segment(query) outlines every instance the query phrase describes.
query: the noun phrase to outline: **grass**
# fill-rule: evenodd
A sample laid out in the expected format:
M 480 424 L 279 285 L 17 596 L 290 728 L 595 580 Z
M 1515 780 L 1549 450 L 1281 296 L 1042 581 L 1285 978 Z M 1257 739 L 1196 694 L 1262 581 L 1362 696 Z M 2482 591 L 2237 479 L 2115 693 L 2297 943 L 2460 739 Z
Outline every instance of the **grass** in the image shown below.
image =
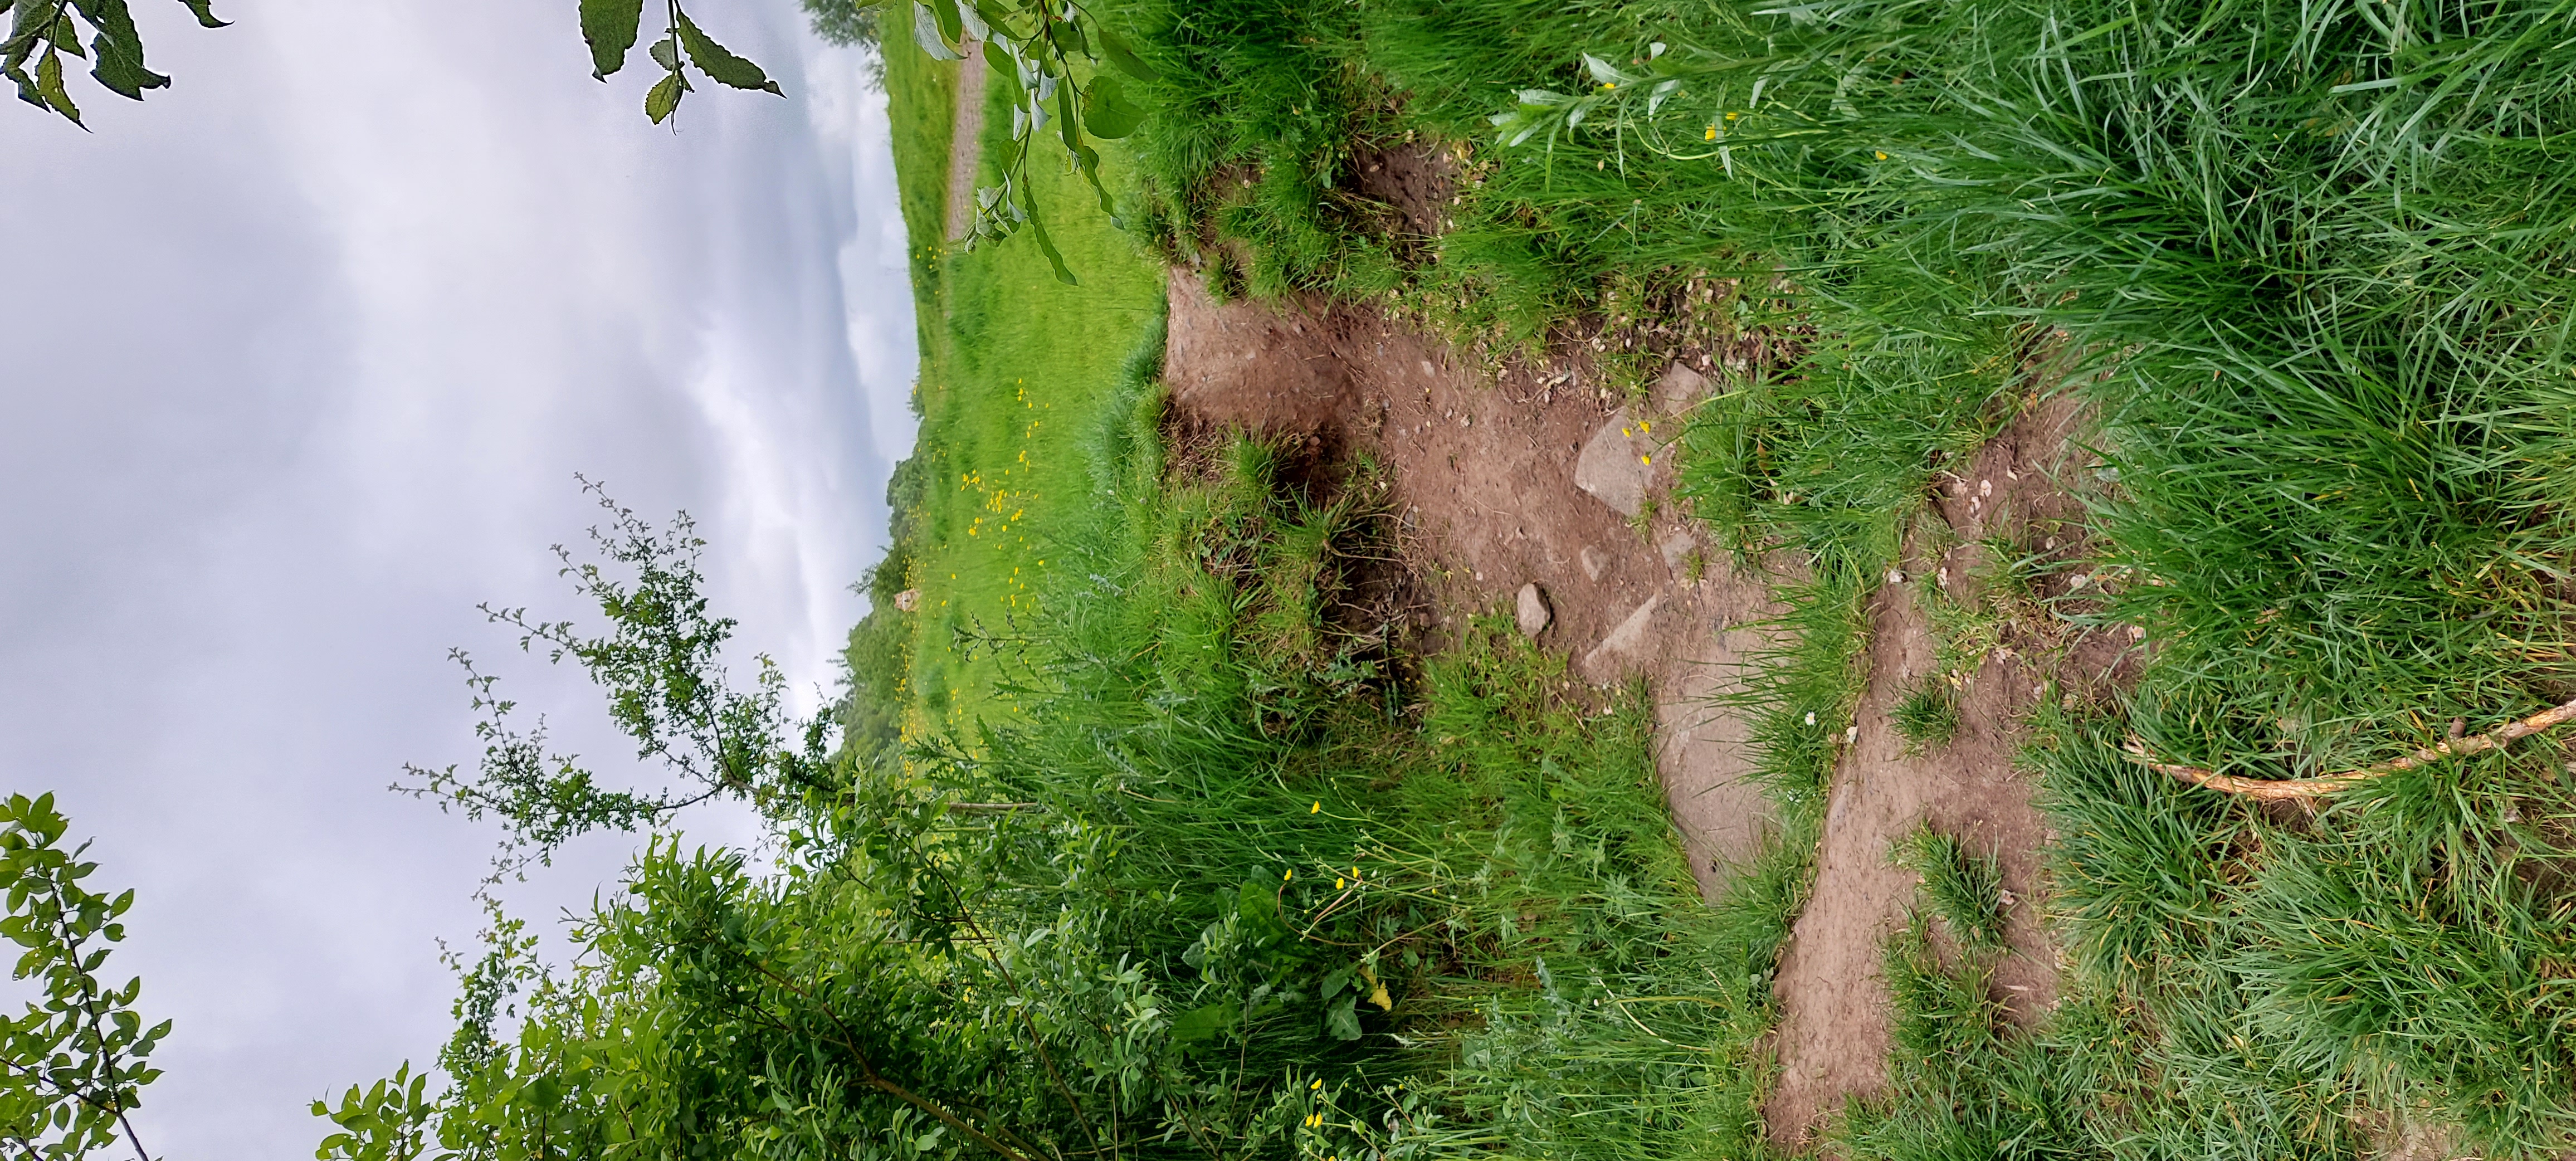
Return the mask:
M 917 252 L 931 255 L 914 280 L 922 305 L 923 361 L 914 399 L 922 420 L 915 456 L 898 470 L 888 498 L 899 514 L 895 549 L 869 582 L 876 612 L 853 633 L 850 655 L 855 680 L 891 692 L 896 726 L 899 737 L 920 738 L 1008 710 L 996 658 L 1028 635 L 1059 531 L 1080 521 L 1098 471 L 1094 431 L 1140 389 L 1136 360 L 1158 361 L 1162 304 L 1161 274 L 1130 239 L 1088 207 L 1088 188 L 1077 178 L 1038 165 L 1030 181 L 1043 204 L 1061 207 L 1054 230 L 1059 246 L 1085 279 L 1079 288 L 1056 283 L 1042 255 L 1025 243 L 951 253 L 943 239 L 950 128 L 956 96 L 955 68 L 900 42 L 888 50 L 887 79 L 904 213 Z M 1010 131 L 1007 110 L 986 120 L 986 163 L 997 153 L 989 138 Z M 917 611 L 906 615 L 892 608 L 896 592 L 917 591 Z M 1125 160 L 1113 150 L 1105 167 L 1113 180 L 1128 181 Z M 852 700 L 884 707 L 888 698 L 869 696 Z
M 2481 728 L 2576 693 L 2564 597 L 2576 542 L 2563 515 L 2575 446 L 2567 125 L 2576 118 L 2576 14 L 2545 3 L 2351 10 L 2266 2 L 1869 1 L 1786 13 L 1748 4 L 1234 0 L 1125 0 L 1112 11 L 1166 75 L 1136 162 L 1157 245 L 1253 295 L 1304 289 L 1393 303 L 1464 338 L 1506 347 L 1702 286 L 1710 335 L 1767 329 L 1780 352 L 1698 411 L 1682 447 L 1685 496 L 1742 557 L 1787 561 L 1785 647 L 1741 709 L 1788 833 L 1716 917 L 1670 918 L 1601 884 L 1671 883 L 1643 853 L 1607 853 L 1661 819 L 1628 804 L 1546 835 L 1548 860 L 1604 846 L 1598 863 L 1493 874 L 1553 884 L 1451 929 L 1494 941 L 1420 954 L 1455 975 L 1409 978 L 1405 1001 L 1448 1011 L 1449 1086 L 1428 1101 L 1461 1129 L 1444 1147 L 1582 1138 L 1532 1155 L 1680 1149 L 1666 1129 L 1712 1116 L 1741 1134 L 1763 1066 L 1733 1052 L 1766 1016 L 1765 974 L 1805 885 L 1804 859 L 1856 700 L 1866 603 L 1923 515 L 1930 482 L 2059 391 L 2077 394 L 2099 458 L 2062 482 L 2091 505 L 2085 597 L 2044 601 L 2013 578 L 2060 562 L 1998 545 L 1974 595 L 1923 594 L 1955 673 L 2020 625 L 2142 626 L 2153 651 L 2136 688 L 2102 706 L 2041 710 L 2032 754 L 2061 843 L 2052 853 L 2067 1000 L 2041 1029 L 2011 1029 L 1987 997 L 1975 958 L 1944 966 L 1918 929 L 1889 951 L 1901 1016 L 1892 1090 L 1841 1128 L 1855 1156 L 2352 1156 L 2396 1113 L 2455 1124 L 2464 1149 L 2531 1157 L 2576 1145 L 2569 1002 L 2568 796 L 2544 745 L 2379 780 L 2312 816 L 2271 816 L 2135 767 L 2118 750 L 2132 735 L 2169 757 L 2257 778 L 2344 770 L 2433 742 L 2454 717 Z M 1284 593 L 1166 561 L 1160 603 L 1085 602 L 1086 613 L 1146 618 L 1090 645 L 1099 722 L 1032 751 L 1121 788 L 1099 731 L 1168 718 L 1153 776 L 1240 811 L 1121 826 L 1177 844 L 1143 866 L 1209 868 L 1363 847 L 1409 866 L 1499 866 L 1397 828 L 1439 786 L 1478 843 L 1538 842 L 1532 793 L 1587 794 L 1513 736 L 1591 747 L 1635 723 L 1551 730 L 1541 705 L 1468 697 L 1475 665 L 1540 665 L 1499 643 L 1452 674 L 1420 722 L 1480 722 L 1455 736 L 1512 758 L 1419 778 L 1385 710 L 1414 703 L 1317 618 L 1311 538 L 1329 504 L 1272 498 L 1250 558 L 1297 565 Z M 952 337 L 924 425 L 963 458 L 926 475 L 925 534 L 954 562 L 943 608 L 1077 610 L 1002 586 L 1030 528 L 1073 516 L 1077 455 L 977 492 L 977 466 L 1013 463 L 1015 359 L 1091 360 L 1049 399 L 1111 399 L 1115 358 L 1046 311 L 977 316 L 970 305 L 1044 280 L 1006 249 L 943 266 Z M 1410 237 L 1356 188 L 1364 157 L 1412 142 L 1448 156 L 1460 179 L 1446 232 Z M 1723 1050 L 1682 1058 L 1591 1018 L 1664 986 L 1636 942 L 1686 944 L 1716 989 L 1668 1006 L 1718 1022 L 1671 1039 Z M 966 621 L 924 631 L 912 671 L 951 697 L 923 720 L 962 721 L 998 672 L 944 653 Z M 1499 148 L 1488 122 L 1526 88 L 1596 101 L 1585 125 Z M 1656 42 L 1684 93 L 1649 111 L 1646 83 L 1605 92 L 1581 58 L 1644 71 Z M 973 521 L 1015 485 L 1059 508 L 995 547 Z M 1229 498 L 1164 497 L 1210 530 L 1254 506 L 1248 458 Z M 1221 902 L 1167 903 L 1141 948 L 1222 918 Z M 1563 914 L 1573 961 L 1497 951 Z M 1295 842 L 1280 835 L 1330 784 L 1338 821 Z M 1466 890 L 1478 873 L 1421 872 L 1422 890 Z M 1982 896 L 1956 882 L 1931 892 L 1942 915 Z M 1653 1110 L 1578 1125 L 1577 1103 Z M 1584 749 L 1606 787 L 1635 772 Z
M 1955 736 L 1960 724 L 1960 716 L 1954 693 L 1939 678 L 1920 679 L 1907 689 L 1891 709 L 1890 718 L 1897 731 L 1914 750 L 1936 749 L 1949 743 Z

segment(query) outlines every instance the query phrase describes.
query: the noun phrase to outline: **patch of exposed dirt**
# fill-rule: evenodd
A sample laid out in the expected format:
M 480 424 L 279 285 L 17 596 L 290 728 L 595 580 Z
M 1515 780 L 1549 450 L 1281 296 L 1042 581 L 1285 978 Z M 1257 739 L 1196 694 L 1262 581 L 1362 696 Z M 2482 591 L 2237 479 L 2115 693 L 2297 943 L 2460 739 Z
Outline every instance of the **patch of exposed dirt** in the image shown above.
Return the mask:
M 1780 356 L 1797 335 L 1716 340 L 1704 329 L 1667 345 L 1632 313 L 1571 327 L 1541 360 L 1508 361 L 1497 373 L 1475 371 L 1441 340 L 1362 307 L 1316 301 L 1216 304 L 1189 270 L 1172 271 L 1167 378 L 1172 415 L 1200 432 L 1234 425 L 1376 458 L 1390 478 L 1409 577 L 1412 649 L 1441 648 L 1464 612 L 1506 609 L 1522 584 L 1537 583 L 1551 615 L 1539 643 L 1568 651 L 1582 677 L 1600 684 L 1642 675 L 1656 693 L 1660 778 L 1704 892 L 1712 895 L 1776 825 L 1764 796 L 1747 778 L 1746 723 L 1722 703 L 1769 641 L 1751 626 L 1776 613 L 1767 576 L 1730 572 L 1727 554 L 1670 511 L 1668 443 L 1709 386 L 1699 375 L 1669 369 L 1644 400 L 1609 391 L 1604 364 L 1670 348 L 1685 365 L 1723 376 Z M 1999 857 L 2009 904 L 2008 952 L 1992 976 L 1996 1000 L 2025 1027 L 2055 1005 L 2057 956 L 2045 926 L 2040 851 L 2051 836 L 2014 761 L 2026 738 L 2022 722 L 2041 696 L 2090 698 L 2133 677 L 2139 644 L 2120 632 L 2077 633 L 2040 603 L 2082 598 L 2072 569 L 2010 579 L 1997 574 L 1988 540 L 2049 563 L 2081 560 L 2086 550 L 2073 474 L 2090 466 L 2074 448 L 2086 417 L 2071 400 L 2035 402 L 1972 460 L 1939 479 L 1932 515 L 1874 605 L 1867 687 L 1831 788 L 1812 892 L 1779 964 L 1778 1084 L 1764 1110 L 1774 1142 L 1798 1149 L 1848 1096 L 1884 1089 L 1892 1012 L 1881 960 L 1886 939 L 1916 904 L 1916 877 L 1894 866 L 1890 846 L 1924 823 Z M 1992 649 L 1969 659 L 1949 656 L 1961 722 L 1948 744 L 1913 752 L 1889 719 L 1896 702 L 1942 666 L 1923 576 L 1951 601 L 1997 609 Z M 1413 216 L 1401 172 L 1365 192 Z M 1701 302 L 1660 303 L 1656 318 L 1715 306 L 1717 288 Z
M 2056 1003 L 2057 952 L 2044 923 L 2047 892 L 2040 849 L 2054 838 L 2033 801 L 2035 779 L 2014 765 L 2026 738 L 2023 721 L 2043 697 L 2086 699 L 2133 679 L 2141 650 L 2125 631 L 2079 632 L 2036 606 L 2036 598 L 2082 596 L 2072 577 L 2006 578 L 1981 542 L 1991 537 L 2047 560 L 2079 560 L 2084 552 L 2081 505 L 2072 484 L 2090 462 L 2076 443 L 2086 416 L 2071 397 L 2059 397 L 2032 407 L 1983 448 L 1973 461 L 1940 481 L 1934 510 L 1945 526 L 1918 529 L 1901 570 L 1873 598 L 1868 682 L 1830 791 L 1812 894 L 1782 955 L 1776 987 L 1782 1014 L 1775 1036 L 1780 1081 L 1764 1109 L 1773 1142 L 1801 1149 L 1844 1100 L 1884 1089 L 1893 1015 L 1882 960 L 1885 941 L 1917 906 L 1917 876 L 1894 865 L 1890 848 L 1922 824 L 1963 839 L 1971 850 L 1999 857 L 2008 905 L 2008 950 L 1992 975 L 1993 997 L 2020 1026 L 2035 1025 Z M 1944 675 L 1923 581 L 1926 572 L 1943 599 L 1983 608 L 2000 630 L 1985 655 Z M 1946 746 L 1911 748 L 1890 717 L 1898 701 L 1925 680 L 1949 683 L 1959 711 L 1959 728 Z
M 1193 272 L 1172 270 L 1166 376 L 1172 410 L 1190 423 L 1240 426 L 1280 439 L 1322 438 L 1378 460 L 1388 477 L 1403 549 L 1417 584 L 1412 646 L 1436 650 L 1451 637 L 1464 613 L 1507 608 L 1520 586 L 1536 582 L 1552 615 L 1538 642 L 1571 653 L 1583 678 L 1601 684 L 1644 675 L 1657 693 L 1660 772 L 1703 891 L 1715 891 L 1731 865 L 1752 855 L 1771 820 L 1767 800 L 1747 779 L 1742 726 L 1707 702 L 1737 681 L 1759 639 L 1744 625 L 1773 614 L 1764 577 L 1729 574 L 1725 555 L 1669 509 L 1629 518 L 1574 484 L 1576 463 L 1628 402 L 1604 390 L 1586 349 L 1576 346 L 1547 361 L 1516 363 L 1488 383 L 1441 341 L 1367 308 L 1311 301 L 1217 304 Z M 1628 431 L 1642 460 L 1653 460 L 1680 428 L 1672 414 L 1696 402 L 1691 390 L 1669 390 L 1634 413 Z M 1669 484 L 1669 461 L 1646 472 L 1655 493 Z
M 1355 148 L 1350 162 L 1354 186 L 1365 199 L 1386 206 L 1393 216 L 1389 235 L 1416 240 L 1433 239 L 1447 230 L 1450 209 L 1455 203 L 1460 168 L 1453 154 L 1441 152 L 1426 143 L 1385 142 Z
M 979 172 L 981 135 L 984 120 L 987 67 L 979 42 L 970 36 L 963 39 L 950 151 L 946 209 L 946 237 L 951 242 L 963 240 L 973 228 L 975 220 L 975 183 Z

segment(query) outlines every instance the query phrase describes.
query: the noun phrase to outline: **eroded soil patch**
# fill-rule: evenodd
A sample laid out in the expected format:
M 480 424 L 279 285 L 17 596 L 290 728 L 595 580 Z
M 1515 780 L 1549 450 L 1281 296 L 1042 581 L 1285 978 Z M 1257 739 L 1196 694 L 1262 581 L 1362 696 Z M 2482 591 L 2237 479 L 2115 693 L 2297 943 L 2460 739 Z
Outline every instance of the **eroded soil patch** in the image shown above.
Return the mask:
M 2054 1008 L 2058 962 L 2046 925 L 2041 848 L 2054 839 L 2034 802 L 2035 778 L 2015 767 L 2029 713 L 2043 698 L 2090 699 L 2133 677 L 2139 651 L 2126 632 L 2078 632 L 2040 606 L 2046 599 L 2079 595 L 2083 583 L 2059 574 L 2009 575 L 1995 558 L 2008 545 L 2017 559 L 2076 560 L 2083 552 L 2082 508 L 2070 487 L 2088 464 L 2077 443 L 2085 417 L 2073 399 L 2062 397 L 2036 405 L 1984 447 L 1972 463 L 1938 480 L 1935 515 L 1909 539 L 1908 558 L 1873 598 L 1868 684 L 1832 784 L 1810 902 L 1796 924 L 1779 966 L 1778 1087 L 1764 1110 L 1774 1142 L 1802 1148 L 1843 1101 L 1885 1088 L 1893 1009 L 1881 962 L 1886 941 L 1918 906 L 1918 878 L 1891 859 L 1891 848 L 1922 825 L 1962 839 L 1971 851 L 1999 858 L 2006 898 L 2008 948 L 1992 975 L 1993 998 L 2025 1028 Z M 1928 681 L 1951 689 L 1960 720 L 1948 744 L 1918 747 L 1901 735 L 1893 719 L 1898 702 Z M 1936 632 L 1935 603 L 1957 620 L 1974 621 L 1983 632 Z M 1981 646 L 1965 665 L 1956 655 L 1963 638 Z
M 1543 362 L 1515 364 L 1487 385 L 1440 340 L 1366 309 L 1315 302 L 1218 304 L 1190 271 L 1172 271 L 1167 373 L 1171 408 L 1202 423 L 1235 424 L 1280 439 L 1326 438 L 1382 464 L 1420 599 L 1411 611 L 1414 648 L 1439 649 L 1467 612 L 1507 610 L 1524 584 L 1538 584 L 1550 616 L 1538 642 L 1570 652 L 1584 678 L 1601 684 L 1643 675 L 1657 692 L 1661 772 L 1672 809 L 1705 892 L 1723 882 L 1727 865 L 1753 854 L 1771 815 L 1761 791 L 1746 781 L 1741 726 L 1706 702 L 1740 678 L 1757 635 L 1741 627 L 1773 613 L 1762 578 L 1734 575 L 1692 524 L 1663 510 L 1628 517 L 1575 485 L 1576 462 L 1628 402 L 1606 392 L 1581 348 Z M 1628 436 L 1641 460 L 1655 459 L 1681 427 L 1674 413 L 1696 401 L 1680 390 L 1629 411 Z M 1654 492 L 1669 484 L 1669 465 L 1641 464 Z

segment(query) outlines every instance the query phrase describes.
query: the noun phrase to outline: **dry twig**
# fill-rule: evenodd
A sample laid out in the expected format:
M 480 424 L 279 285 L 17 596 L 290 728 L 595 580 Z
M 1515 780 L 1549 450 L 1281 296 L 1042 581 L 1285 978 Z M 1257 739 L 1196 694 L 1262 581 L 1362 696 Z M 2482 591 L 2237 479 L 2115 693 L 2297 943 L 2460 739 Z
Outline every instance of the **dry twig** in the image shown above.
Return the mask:
M 2449 739 L 2387 763 L 2311 779 L 2269 780 L 2218 774 L 2206 768 L 2159 761 L 2136 735 L 2130 736 L 2125 749 L 2132 761 L 2195 785 L 2245 797 L 2273 801 L 2302 800 L 2325 796 L 2382 776 L 2423 766 L 2443 759 L 2498 749 L 2512 742 L 2576 719 L 2576 700 L 2555 707 L 2509 723 L 2489 733 Z

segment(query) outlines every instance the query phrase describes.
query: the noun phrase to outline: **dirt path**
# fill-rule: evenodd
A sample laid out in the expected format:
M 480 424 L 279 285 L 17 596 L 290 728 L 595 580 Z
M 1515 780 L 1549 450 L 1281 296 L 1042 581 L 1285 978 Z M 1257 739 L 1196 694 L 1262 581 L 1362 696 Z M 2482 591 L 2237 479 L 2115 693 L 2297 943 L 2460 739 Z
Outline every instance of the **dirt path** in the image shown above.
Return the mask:
M 1992 974 L 1992 995 L 2021 1026 L 2035 1025 L 2056 1002 L 2057 953 L 2043 922 L 2042 848 L 2054 839 L 2033 800 L 2035 782 L 2014 763 L 2027 738 L 2022 722 L 2041 697 L 2089 699 L 2127 678 L 2136 661 L 2125 633 L 2077 634 L 2023 597 L 1992 650 L 1957 677 L 1960 728 L 1947 745 L 1915 751 L 1891 724 L 1893 706 L 1920 680 L 1942 680 L 1920 580 L 1927 571 L 1948 598 L 2011 610 L 1980 541 L 1995 536 L 2032 551 L 2072 559 L 2080 555 L 2081 507 L 2058 483 L 2083 467 L 2070 449 L 2082 415 L 2070 399 L 2037 406 L 1989 443 L 1966 470 L 1943 481 L 1935 516 L 1910 539 L 1906 562 L 1873 598 L 1869 674 L 1850 743 L 1834 775 L 1810 898 L 1781 957 L 1777 986 L 1782 1012 L 1775 1036 L 1780 1081 L 1764 1111 L 1773 1141 L 1798 1148 L 1849 1097 L 1883 1090 L 1891 1038 L 1891 1000 L 1882 968 L 1883 945 L 1917 905 L 1916 876 L 1892 864 L 1890 848 L 1922 824 L 1962 839 L 1971 851 L 1999 856 L 2007 898 L 2008 950 Z M 1927 554 L 1934 541 L 1953 545 L 1936 558 Z
M 962 240 L 971 232 L 975 219 L 975 189 L 979 171 L 981 134 L 984 120 L 987 67 L 979 42 L 970 36 L 963 40 L 953 124 L 946 198 L 946 237 L 951 242 Z
M 1332 454 L 1371 454 L 1386 467 L 1415 569 L 1430 592 L 1417 611 L 1419 644 L 1435 649 L 1460 611 L 1508 609 L 1521 585 L 1537 583 L 1553 615 L 1538 642 L 1567 651 L 1592 682 L 1643 674 L 1656 692 L 1659 774 L 1704 893 L 1712 896 L 1776 823 L 1764 794 L 1746 779 L 1745 723 L 1713 699 L 1733 688 L 1764 641 L 1752 625 L 1776 613 L 1766 576 L 1734 574 L 1696 525 L 1664 511 L 1631 518 L 1632 499 L 1659 496 L 1670 482 L 1665 444 L 1712 385 L 1686 368 L 1667 374 L 1651 402 L 1625 407 L 1602 390 L 1581 347 L 1485 380 L 1460 364 L 1446 343 L 1363 309 L 1319 303 L 1216 305 L 1189 269 L 1171 272 L 1167 378 L 1176 415 L 1325 443 Z M 1933 671 L 1936 643 L 1910 584 L 1892 582 L 1875 598 L 1867 690 L 1830 793 L 1812 893 L 1779 965 L 1778 1084 L 1764 1110 L 1775 1143 L 1798 1149 L 1848 1096 L 1883 1088 L 1891 1022 L 1881 948 L 1914 903 L 1916 880 L 1890 862 L 1890 845 L 1924 822 L 2000 855 L 2010 906 L 2010 953 L 1994 975 L 1998 997 L 2025 1023 L 2054 1005 L 2055 954 L 2043 926 L 2039 852 L 2047 836 L 2028 778 L 2014 772 L 2023 716 L 2041 693 L 2087 695 L 2125 657 L 2128 640 L 2015 639 L 1962 677 L 1960 731 L 1947 747 L 1909 754 L 1887 714 L 1912 683 Z M 1908 559 L 1906 573 L 1947 571 L 1963 600 L 1976 594 L 1980 537 L 2042 538 L 2063 523 L 2063 553 L 2075 553 L 2079 507 L 2052 484 L 2079 417 L 2068 405 L 2047 404 L 1992 441 L 1935 506 L 1957 545 L 1941 559 Z M 2052 669 L 2067 683 L 2047 690 Z

